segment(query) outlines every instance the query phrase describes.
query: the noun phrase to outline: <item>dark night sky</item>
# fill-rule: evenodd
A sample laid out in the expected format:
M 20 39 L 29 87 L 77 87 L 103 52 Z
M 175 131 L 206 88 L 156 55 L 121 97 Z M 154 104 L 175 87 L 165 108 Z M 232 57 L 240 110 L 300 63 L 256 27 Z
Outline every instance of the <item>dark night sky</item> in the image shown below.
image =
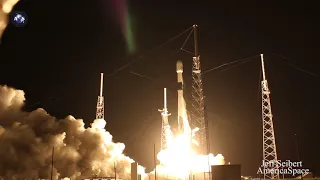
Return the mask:
M 164 1 L 135 1 L 128 4 L 137 51 L 133 54 L 129 54 L 111 1 L 75 1 L 63 2 L 23 0 L 16 5 L 15 10 L 23 10 L 29 15 L 29 21 L 27 27 L 19 28 L 9 25 L 4 34 L 0 48 L 1 63 L 0 84 L 5 84 L 24 90 L 27 98 L 26 105 L 30 111 L 41 106 L 56 118 L 63 118 L 70 114 L 85 121 L 88 125 L 94 119 L 96 102 L 99 90 L 99 73 L 104 72 L 106 76 L 132 60 L 138 60 L 130 66 L 105 79 L 104 89 L 107 129 L 113 135 L 115 140 L 126 144 L 126 154 L 148 168 L 153 168 L 153 144 L 156 143 L 159 149 L 161 120 L 158 109 L 162 107 L 162 95 L 164 86 L 169 88 L 169 110 L 172 114 L 172 122 L 176 116 L 176 96 L 174 83 L 176 79 L 175 64 L 178 59 L 183 60 L 187 90 L 191 88 L 191 67 L 192 55 L 182 51 L 177 52 L 187 37 L 188 32 L 157 50 L 150 51 L 194 24 L 199 24 L 201 62 L 204 70 L 235 60 L 258 55 L 264 53 L 271 97 L 278 154 L 280 160 L 297 160 L 297 150 L 293 134 L 297 133 L 303 164 L 320 175 L 319 156 L 320 149 L 319 144 L 319 76 L 314 76 L 285 64 L 293 64 L 305 70 L 319 74 L 317 51 L 319 38 L 319 22 L 315 4 L 295 4 L 291 1 L 255 3 L 236 3 L 222 4 L 197 1 L 183 3 Z M 254 175 L 261 162 L 262 154 L 262 130 L 260 84 L 260 62 L 258 56 L 254 60 L 236 67 L 213 71 L 204 75 L 204 88 L 210 126 L 211 152 L 223 154 L 227 162 L 242 164 L 243 175 Z M 191 37 L 186 44 L 185 49 L 192 51 L 193 40 Z M 131 71 L 153 78 L 149 79 L 134 75 Z M 150 53 L 139 60 L 138 57 L 146 53 Z

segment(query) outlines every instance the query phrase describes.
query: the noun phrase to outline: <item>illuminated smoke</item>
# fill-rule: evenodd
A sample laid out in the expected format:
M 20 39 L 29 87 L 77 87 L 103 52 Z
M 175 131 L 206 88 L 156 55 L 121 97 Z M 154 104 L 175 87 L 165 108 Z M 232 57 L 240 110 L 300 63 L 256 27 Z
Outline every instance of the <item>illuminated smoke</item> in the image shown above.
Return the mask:
M 30 112 L 25 112 L 21 111 L 25 101 L 24 92 L 5 86 L 0 86 L 0 179 L 8 179 L 12 180 L 25 179 L 50 179 L 51 167 L 52 148 L 54 145 L 54 167 L 53 171 L 54 179 L 67 177 L 73 179 L 78 179 L 88 177 L 95 175 L 113 177 L 114 175 L 114 163 L 116 164 L 117 174 L 117 178 L 130 179 L 130 165 L 133 160 L 123 154 L 125 146 L 123 143 L 113 143 L 111 134 L 104 129 L 106 122 L 101 119 L 94 121 L 89 128 L 85 129 L 83 120 L 69 116 L 64 119 L 58 120 L 54 117 L 50 116 L 44 109 L 40 109 Z M 144 175 L 144 168 L 139 165 L 139 173 Z
M 11 11 L 13 7 L 19 0 L 0 0 L 0 39 L 8 23 L 8 15 Z

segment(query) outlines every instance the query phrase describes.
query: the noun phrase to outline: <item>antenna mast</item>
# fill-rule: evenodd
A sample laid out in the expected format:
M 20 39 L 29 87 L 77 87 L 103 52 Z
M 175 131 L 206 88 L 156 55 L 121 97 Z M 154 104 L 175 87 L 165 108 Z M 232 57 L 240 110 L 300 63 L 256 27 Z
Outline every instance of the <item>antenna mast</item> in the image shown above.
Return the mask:
M 277 158 L 277 154 L 276 147 L 274 129 L 272 117 L 273 119 L 273 117 L 271 109 L 270 96 L 270 91 L 268 87 L 268 83 L 265 75 L 265 71 L 263 54 L 261 54 L 261 58 L 262 70 L 263 79 L 261 83 L 262 87 L 262 109 L 263 131 L 263 161 L 266 163 L 270 162 L 269 163 L 273 164 L 273 168 L 278 169 Z M 279 179 L 279 173 L 277 170 L 278 173 L 264 174 L 264 179 Z
M 166 88 L 164 88 L 164 106 L 163 110 L 158 110 L 161 112 L 162 120 L 161 140 L 161 150 L 163 150 L 167 148 L 168 146 L 168 144 L 172 138 L 172 134 L 170 128 L 170 126 L 168 122 L 168 116 L 172 115 L 168 113 L 167 107 L 167 103 Z
M 198 127 L 199 129 L 198 133 L 195 135 L 196 139 L 199 144 L 200 148 L 200 153 L 203 154 L 208 154 L 209 152 L 209 146 L 208 148 L 209 143 L 207 141 L 207 125 L 205 121 L 204 106 L 204 99 L 203 88 L 201 72 L 200 61 L 200 56 L 198 50 L 198 27 L 199 26 L 195 25 L 193 26 L 194 30 L 194 40 L 195 56 L 193 57 L 192 78 L 192 122 L 193 128 Z
M 104 104 L 103 89 L 103 73 L 101 73 L 100 86 L 100 93 L 98 97 L 96 111 L 96 119 L 104 119 Z

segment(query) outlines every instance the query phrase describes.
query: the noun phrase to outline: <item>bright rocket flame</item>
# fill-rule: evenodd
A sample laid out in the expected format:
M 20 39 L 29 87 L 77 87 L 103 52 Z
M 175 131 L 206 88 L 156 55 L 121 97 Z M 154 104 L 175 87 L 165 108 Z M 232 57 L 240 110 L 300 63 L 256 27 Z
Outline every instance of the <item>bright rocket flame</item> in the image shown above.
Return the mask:
M 187 116 L 186 106 L 183 98 L 183 104 L 181 108 L 183 123 L 184 132 L 180 134 L 175 137 L 167 136 L 167 142 L 171 142 L 167 144 L 167 148 L 163 150 L 158 153 L 157 157 L 161 164 L 157 166 L 157 173 L 161 176 L 165 176 L 180 179 L 188 177 L 190 173 L 210 172 L 209 168 L 213 165 L 224 165 L 224 157 L 219 153 L 216 157 L 212 154 L 205 155 L 201 155 L 192 150 L 192 144 L 199 145 L 193 138 L 197 131 L 199 131 L 199 127 L 191 130 Z M 155 174 L 155 170 L 150 173 Z

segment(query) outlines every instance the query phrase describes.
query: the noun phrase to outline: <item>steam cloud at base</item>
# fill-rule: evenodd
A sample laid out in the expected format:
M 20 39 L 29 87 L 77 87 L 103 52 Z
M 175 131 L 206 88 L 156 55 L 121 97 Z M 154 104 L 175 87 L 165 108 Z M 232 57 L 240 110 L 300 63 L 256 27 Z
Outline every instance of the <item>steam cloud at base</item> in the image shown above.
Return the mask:
M 9 179 L 13 180 L 18 179 L 45 179 L 50 178 L 51 170 L 52 147 L 54 147 L 54 167 L 53 171 L 54 179 L 67 177 L 73 179 L 78 179 L 95 175 L 114 177 L 114 163 L 116 164 L 117 176 L 123 179 L 130 179 L 130 164 L 135 161 L 122 154 L 125 147 L 124 143 L 116 143 L 112 142 L 112 135 L 104 129 L 107 121 L 100 119 L 96 119 L 89 128 L 85 129 L 83 120 L 69 116 L 64 119 L 58 120 L 54 117 L 50 116 L 44 109 L 40 109 L 30 112 L 25 112 L 21 111 L 25 101 L 24 92 L 5 86 L 0 86 L 0 170 L 0 179 Z M 144 168 L 141 166 L 138 167 L 139 174 L 144 174 Z

